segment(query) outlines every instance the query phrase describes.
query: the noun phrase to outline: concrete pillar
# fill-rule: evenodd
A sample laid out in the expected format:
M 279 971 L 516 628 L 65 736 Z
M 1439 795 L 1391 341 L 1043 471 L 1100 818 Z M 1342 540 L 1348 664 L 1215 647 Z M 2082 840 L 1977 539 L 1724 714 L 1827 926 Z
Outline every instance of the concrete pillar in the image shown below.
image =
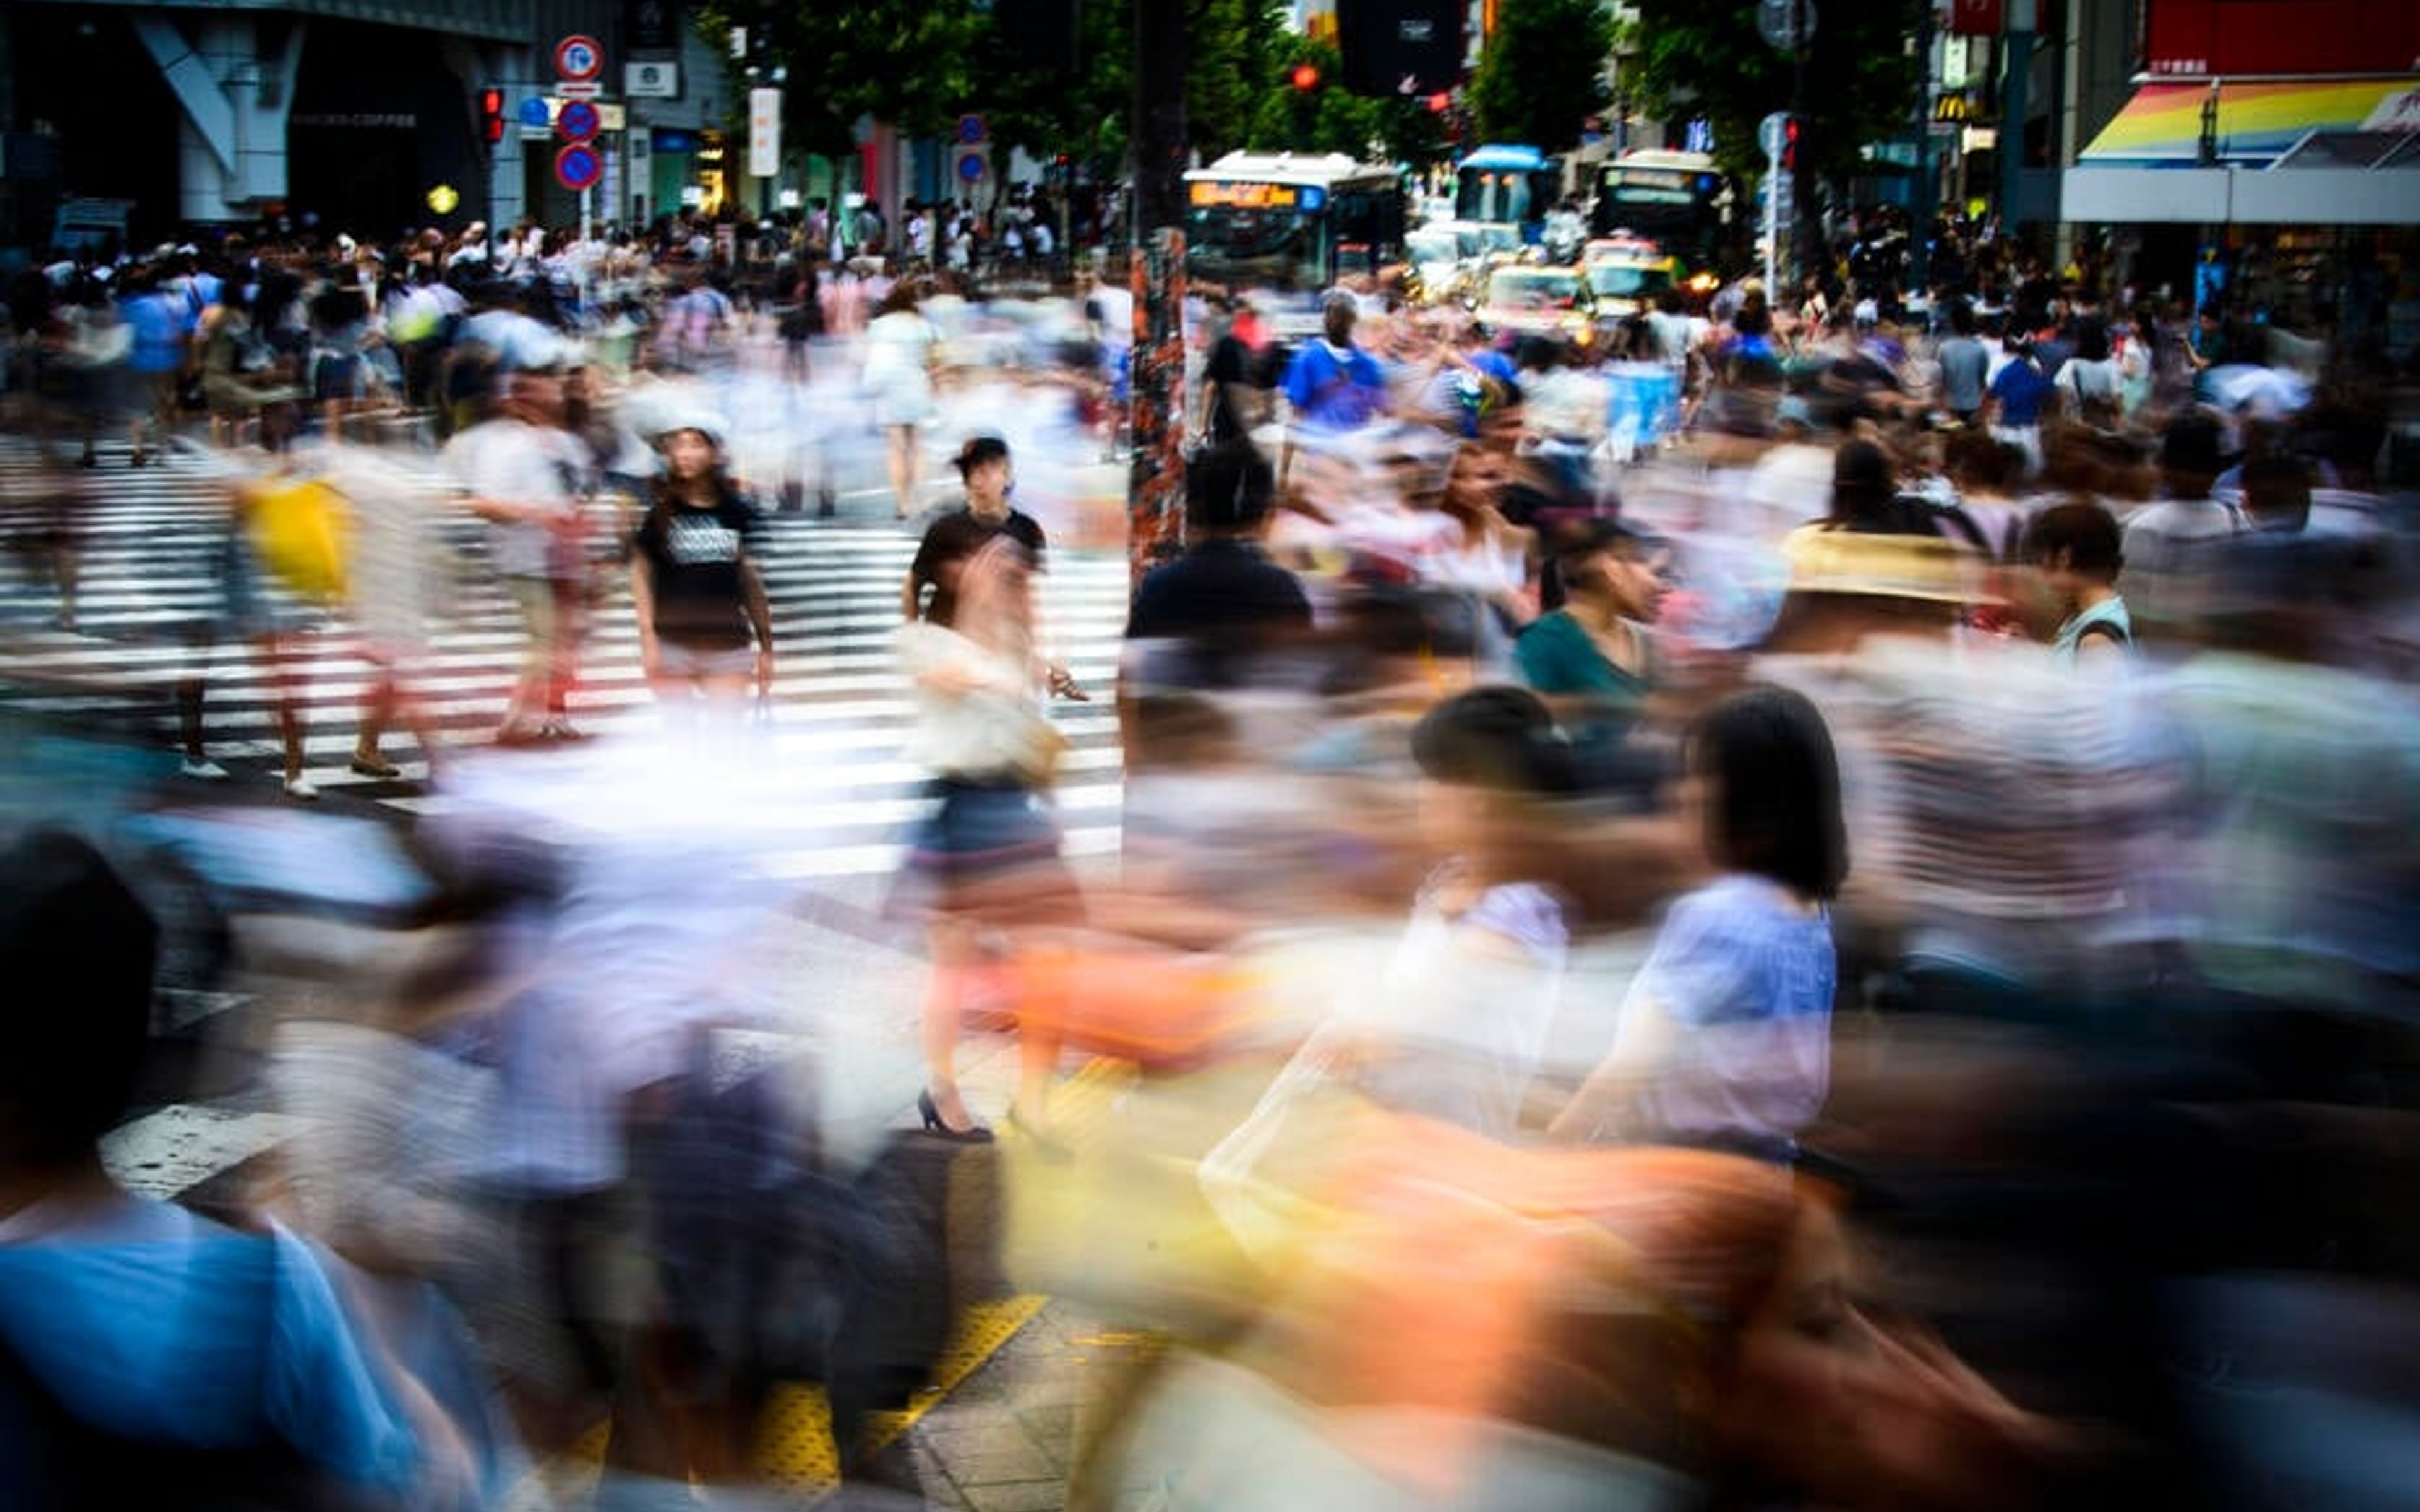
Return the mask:
M 305 23 L 287 19 L 274 23 L 282 31 L 266 30 L 261 20 L 243 13 L 203 13 L 179 23 L 165 13 L 147 13 L 136 16 L 132 26 L 179 102 L 179 211 L 186 221 L 214 223 L 250 219 L 262 204 L 287 194 L 287 123 L 304 40 Z

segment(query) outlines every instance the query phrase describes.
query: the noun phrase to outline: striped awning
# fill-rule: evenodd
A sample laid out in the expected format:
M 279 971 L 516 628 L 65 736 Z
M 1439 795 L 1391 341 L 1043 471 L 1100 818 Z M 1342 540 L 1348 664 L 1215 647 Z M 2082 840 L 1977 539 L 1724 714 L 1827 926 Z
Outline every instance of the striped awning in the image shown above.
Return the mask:
M 2219 82 L 2215 137 L 2218 162 L 2245 166 L 2264 166 L 2286 154 L 2313 131 L 2409 131 L 2420 127 L 2420 78 L 2349 81 Z M 2145 85 L 2079 155 L 2079 163 L 2100 166 L 2193 166 L 2198 162 L 2203 113 L 2211 83 L 2155 82 Z

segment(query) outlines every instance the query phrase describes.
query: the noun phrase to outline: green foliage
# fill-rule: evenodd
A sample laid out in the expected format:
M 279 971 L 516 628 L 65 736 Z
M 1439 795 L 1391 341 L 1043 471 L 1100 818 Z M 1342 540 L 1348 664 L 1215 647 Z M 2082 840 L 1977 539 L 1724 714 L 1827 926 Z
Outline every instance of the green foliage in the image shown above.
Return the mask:
M 1135 5 L 1183 4 L 1187 17 L 1187 140 L 1205 161 L 1240 147 L 1368 155 L 1373 140 L 1389 155 L 1422 160 L 1446 152 L 1439 121 L 1414 100 L 1358 96 L 1342 88 L 1341 60 L 1334 50 L 1287 32 L 1285 0 L 1079 0 L 1078 69 L 1072 77 L 1021 68 L 992 18 L 963 0 L 701 0 L 697 24 L 711 46 L 725 48 L 733 25 L 746 25 L 761 43 L 751 54 L 762 66 L 786 68 L 785 133 L 799 148 L 834 157 L 851 150 L 853 125 L 861 115 L 886 120 L 915 135 L 939 134 L 964 113 L 982 113 L 1001 150 L 1018 146 L 1044 159 L 1063 152 L 1106 174 L 1124 171 L 1132 105 Z M 1308 57 L 1322 69 L 1322 85 L 1304 99 L 1288 82 L 1293 66 Z
M 1609 8 L 1600 0 L 1498 0 L 1496 29 L 1488 39 L 1468 91 L 1470 108 L 1481 141 L 1528 143 L 1551 153 L 1576 147 L 1588 116 L 1604 113 L 1611 100 L 1606 76 L 1615 36 Z
M 938 134 L 969 108 L 996 49 L 988 21 L 965 0 L 852 0 L 846 5 L 819 4 L 816 0 L 705 0 L 699 10 L 700 32 L 712 43 L 725 40 L 735 25 L 751 32 L 752 56 L 765 65 L 785 68 L 785 132 L 805 149 L 833 156 L 850 149 L 852 123 L 867 114 L 918 135 Z
M 1635 0 L 1638 20 L 1626 39 L 1636 52 L 1624 80 L 1650 115 L 1671 120 L 1702 116 L 1713 124 L 1718 162 L 1731 174 L 1750 179 L 1763 172 L 1763 157 L 1755 136 L 1763 115 L 1792 106 L 1793 60 L 1763 41 L 1756 24 L 1757 0 Z M 1909 46 L 1930 0 L 1866 0 L 1857 4 L 1822 3 L 1805 67 L 1804 122 L 1800 143 L 1802 166 L 1818 177 L 1855 172 L 1862 146 L 1904 130 L 1921 89 L 1922 65 Z

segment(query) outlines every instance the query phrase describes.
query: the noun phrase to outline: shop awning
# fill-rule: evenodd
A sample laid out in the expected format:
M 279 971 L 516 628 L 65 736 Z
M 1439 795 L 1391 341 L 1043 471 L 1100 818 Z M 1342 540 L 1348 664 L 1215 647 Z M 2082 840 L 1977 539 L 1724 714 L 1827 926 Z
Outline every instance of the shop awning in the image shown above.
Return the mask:
M 2061 176 L 2059 218 L 2074 224 L 2420 225 L 2420 155 L 2404 145 L 2420 141 L 2420 79 L 2364 81 L 2222 82 L 2217 85 L 2216 163 L 2200 162 L 2202 118 L 2211 83 L 2147 83 Z
M 2313 132 L 2399 131 L 2420 128 L 2420 78 L 2350 81 L 2218 82 L 2214 143 L 2218 162 L 2262 168 L 2287 154 Z M 2190 168 L 2199 162 L 2203 112 L 2211 91 L 2211 83 L 2156 82 L 2146 84 L 2079 155 L 2079 165 L 2112 167 L 2172 165 Z

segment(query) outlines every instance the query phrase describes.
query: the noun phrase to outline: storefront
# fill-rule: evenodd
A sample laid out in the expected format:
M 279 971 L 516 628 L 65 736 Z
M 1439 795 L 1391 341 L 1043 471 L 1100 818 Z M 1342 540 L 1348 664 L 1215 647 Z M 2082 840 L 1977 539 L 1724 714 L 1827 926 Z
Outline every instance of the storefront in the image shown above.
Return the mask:
M 2420 294 L 2420 78 L 2158 81 L 2145 83 L 2064 174 L 2062 213 L 2071 223 L 2109 228 L 2120 279 L 2148 289 L 2164 285 L 2195 303 L 2218 302 L 2236 316 L 2326 335 L 2342 350 L 2381 349 L 2400 357 L 2390 311 Z

